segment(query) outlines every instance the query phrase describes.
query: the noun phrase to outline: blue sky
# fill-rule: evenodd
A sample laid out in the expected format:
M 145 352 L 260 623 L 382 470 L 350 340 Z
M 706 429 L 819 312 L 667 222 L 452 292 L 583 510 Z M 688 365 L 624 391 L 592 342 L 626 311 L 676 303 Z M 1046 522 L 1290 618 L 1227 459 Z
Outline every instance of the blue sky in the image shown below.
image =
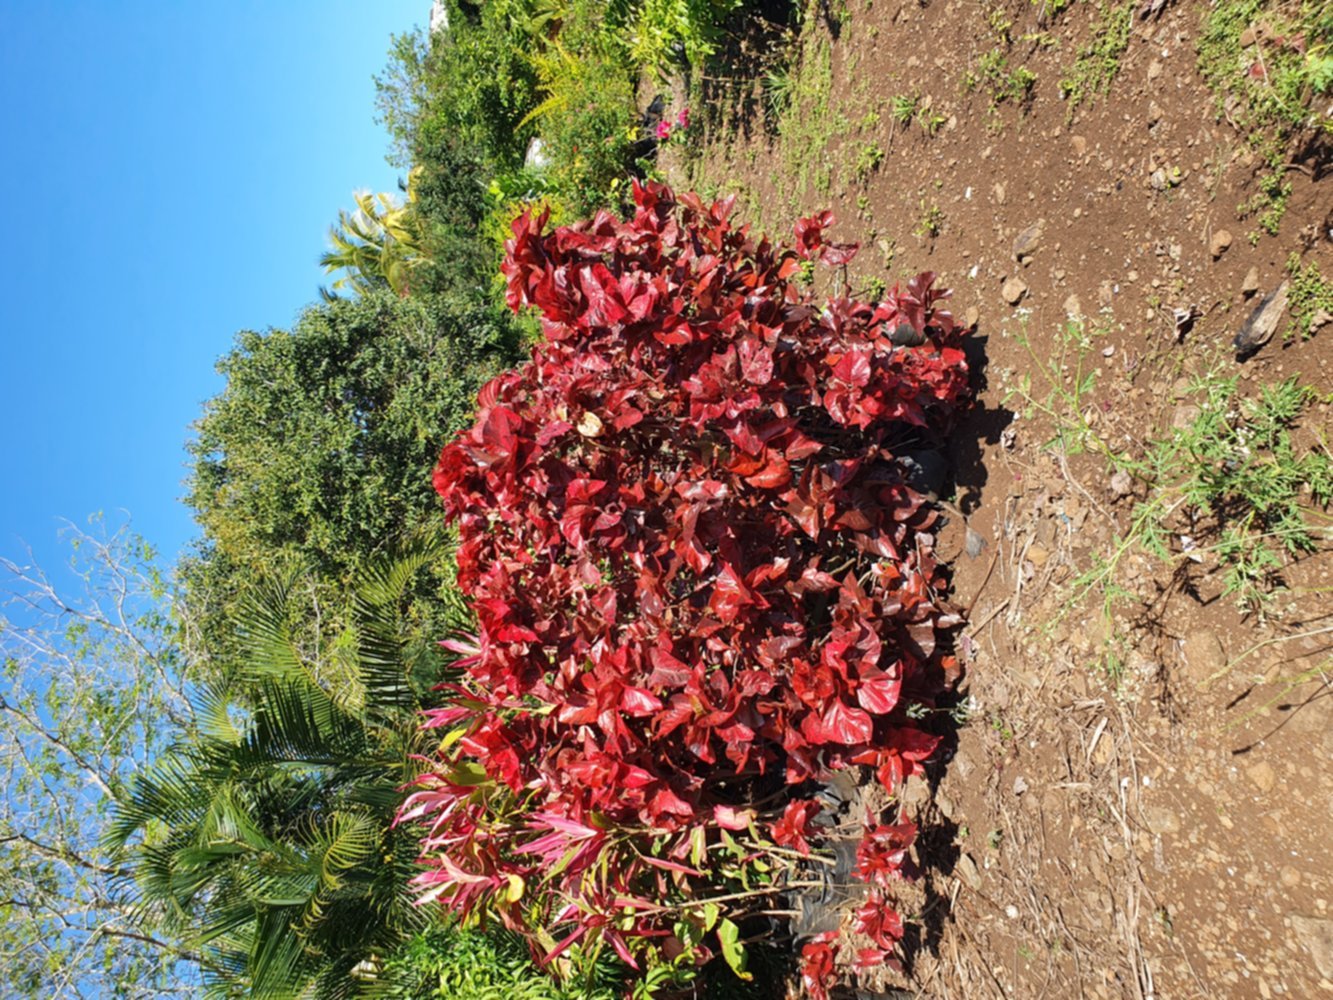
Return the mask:
M 394 190 L 398 174 L 384 159 L 389 140 L 374 120 L 372 75 L 385 67 L 391 36 L 427 22 L 430 0 L 297 0 L 209 3 L 202 0 L 0 0 L 0 172 L 8 230 L 0 248 L 0 555 L 19 556 L 26 541 L 44 565 L 64 559 L 55 537 L 60 517 L 80 521 L 97 510 L 130 512 L 136 529 L 172 558 L 196 535 L 182 496 L 189 425 L 221 383 L 212 366 L 242 328 L 286 327 L 317 294 L 323 277 L 316 263 L 339 207 L 351 207 L 353 189 Z

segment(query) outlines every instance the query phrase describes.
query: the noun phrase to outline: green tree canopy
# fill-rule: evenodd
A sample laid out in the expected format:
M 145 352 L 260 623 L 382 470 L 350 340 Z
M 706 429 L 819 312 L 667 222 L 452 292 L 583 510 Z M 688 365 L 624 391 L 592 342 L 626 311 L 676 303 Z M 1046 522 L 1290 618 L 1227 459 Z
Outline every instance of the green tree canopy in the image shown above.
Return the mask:
M 184 566 L 191 653 L 225 661 L 235 651 L 229 622 L 250 582 L 300 566 L 312 568 L 316 643 L 337 635 L 346 618 L 340 590 L 365 560 L 419 531 L 440 530 L 430 473 L 446 435 L 465 424 L 481 384 L 513 357 L 516 347 L 510 322 L 489 310 L 453 311 L 437 299 L 400 298 L 373 290 L 359 298 L 311 306 L 291 331 L 243 332 L 217 368 L 227 381 L 222 392 L 206 404 L 190 449 L 194 461 L 186 498 L 203 530 L 203 540 Z M 446 567 L 430 569 L 417 594 L 438 594 Z M 423 627 L 431 615 L 424 602 L 414 611 Z

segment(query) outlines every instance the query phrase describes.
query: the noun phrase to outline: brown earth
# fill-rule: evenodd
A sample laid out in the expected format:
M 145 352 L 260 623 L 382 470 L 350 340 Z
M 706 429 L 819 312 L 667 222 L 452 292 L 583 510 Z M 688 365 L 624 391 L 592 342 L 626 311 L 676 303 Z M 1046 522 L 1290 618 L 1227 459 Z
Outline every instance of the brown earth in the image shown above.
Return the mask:
M 1131 452 L 1191 414 L 1190 378 L 1208 372 L 1238 379 L 1242 395 L 1294 374 L 1324 397 L 1305 415 L 1305 441 L 1328 430 L 1333 324 L 1306 341 L 1272 342 L 1240 364 L 1228 344 L 1257 299 L 1279 285 L 1292 252 L 1333 277 L 1333 191 L 1326 152 L 1293 151 L 1292 196 L 1278 235 L 1247 239 L 1255 220 L 1238 218 L 1237 206 L 1254 195 L 1259 165 L 1198 74 L 1195 51 L 1204 4 L 1172 4 L 1155 20 L 1137 20 L 1109 92 L 1071 114 L 1057 87 L 1097 13 L 1079 2 L 1049 25 L 1036 4 L 849 0 L 841 23 L 820 17 L 791 40 L 803 81 L 781 132 L 765 107 L 761 71 L 708 82 L 711 117 L 696 157 L 663 163 L 676 186 L 739 195 L 739 214 L 784 235 L 799 214 L 830 206 L 841 222 L 832 237 L 864 242 L 851 274 L 853 288 L 933 269 L 954 292 L 954 312 L 974 320 L 986 354 L 978 409 L 953 440 L 957 509 L 939 544 L 955 561 L 954 601 L 972 614 L 961 645 L 971 652 L 965 689 L 971 714 L 952 750 L 904 799 L 923 827 L 905 974 L 887 974 L 872 996 L 953 997 L 1223 998 L 1333 996 L 1333 781 L 1333 704 L 1328 679 L 1333 666 L 1333 544 L 1324 512 L 1310 512 L 1323 538 L 1317 551 L 1282 567 L 1287 590 L 1262 620 L 1225 598 L 1216 557 L 1159 559 L 1127 548 L 1114 577 L 1128 596 L 1106 620 L 1096 595 L 1077 603 L 1075 581 L 1128 530 L 1133 500 L 1098 458 L 1045 446 L 1058 424 L 1039 409 L 1052 359 L 1098 373 L 1078 405 L 1083 420 L 1111 447 Z M 1029 99 L 998 102 L 963 81 L 994 48 L 1037 76 Z M 892 99 L 917 94 L 936 130 L 894 120 Z M 1071 347 L 1066 314 L 1084 314 L 1091 347 Z M 748 51 L 757 58 L 785 42 L 757 29 Z M 1173 309 L 1194 309 L 1199 318 L 1178 338 Z M 986 543 L 969 557 L 966 528 Z M 1254 268 L 1259 293 L 1242 293 Z

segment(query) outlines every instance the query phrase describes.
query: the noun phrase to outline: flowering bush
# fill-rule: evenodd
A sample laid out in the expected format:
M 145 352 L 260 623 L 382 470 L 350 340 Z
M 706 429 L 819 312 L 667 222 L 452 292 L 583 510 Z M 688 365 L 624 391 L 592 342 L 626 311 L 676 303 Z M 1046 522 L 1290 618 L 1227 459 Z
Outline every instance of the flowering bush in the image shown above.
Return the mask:
M 963 336 L 924 273 L 876 304 L 836 298 L 820 309 L 794 277 L 805 259 L 844 265 L 855 249 L 825 242 L 828 213 L 798 223 L 796 249 L 782 249 L 730 222 L 731 200 L 710 205 L 653 183 L 635 187 L 636 214 L 626 223 L 607 215 L 546 233 L 546 214 L 516 220 L 504 267 L 509 305 L 540 309 L 545 337 L 528 363 L 483 388 L 476 424 L 444 449 L 433 481 L 459 534 L 458 581 L 476 613 L 477 636 L 450 641 L 462 675 L 425 724 L 445 731 L 438 758 L 407 798 L 399 819 L 423 825 L 421 895 L 465 914 L 490 913 L 524 934 L 547 963 L 611 948 L 651 984 L 720 955 L 745 976 L 740 926 L 781 894 L 811 884 L 808 855 L 829 839 L 817 793 L 831 771 L 862 767 L 892 794 L 938 742 L 908 719 L 908 706 L 930 704 L 957 669 L 939 634 L 960 622 L 943 604 L 931 530 L 937 513 L 908 485 L 896 451 L 930 431 L 943 433 L 968 394 Z M 862 966 L 887 957 L 903 930 L 888 898 L 916 831 L 868 815 L 856 865 L 867 895 L 847 926 L 875 943 L 854 958 Z M 819 997 L 845 942 L 829 933 L 806 945 L 805 978 Z

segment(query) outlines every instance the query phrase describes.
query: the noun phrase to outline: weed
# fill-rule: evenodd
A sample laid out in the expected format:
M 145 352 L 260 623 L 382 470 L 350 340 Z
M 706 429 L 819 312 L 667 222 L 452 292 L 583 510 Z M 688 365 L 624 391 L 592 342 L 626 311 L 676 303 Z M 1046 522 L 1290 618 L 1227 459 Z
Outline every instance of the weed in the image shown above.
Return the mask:
M 1120 67 L 1120 59 L 1128 46 L 1137 2 L 1129 1 L 1108 7 L 1099 3 L 1099 16 L 1093 27 L 1091 41 L 1079 51 L 1074 64 L 1060 81 L 1060 89 L 1068 103 L 1068 114 L 1071 118 L 1081 104 L 1107 92 Z
M 764 74 L 762 88 L 767 111 L 775 120 L 780 119 L 786 112 L 791 102 L 793 86 L 790 68 L 785 64 L 768 69 Z
M 919 94 L 899 95 L 892 98 L 891 113 L 894 119 L 901 125 L 906 126 L 910 124 L 916 115 L 920 101 Z
M 1012 42 L 1010 31 L 1013 25 L 1013 20 L 1003 6 L 995 6 L 987 12 L 987 22 L 990 29 L 999 41 L 1007 45 Z
M 1292 189 L 1284 180 L 1286 152 L 1294 135 L 1312 126 L 1333 133 L 1333 115 L 1316 107 L 1316 96 L 1333 90 L 1333 17 L 1327 4 L 1304 2 L 1275 7 L 1264 0 L 1216 0 L 1204 19 L 1198 47 L 1198 70 L 1215 94 L 1218 113 L 1245 135 L 1265 165 L 1257 193 L 1238 208 L 1243 217 L 1255 213 L 1260 231 L 1276 235 Z M 1240 44 L 1247 31 L 1254 36 L 1247 47 Z
M 864 292 L 864 297 L 866 301 L 873 303 L 877 303 L 883 300 L 887 289 L 887 284 L 883 278 L 877 276 L 869 279 L 866 284 Z
M 1040 24 L 1048 24 L 1056 18 L 1073 4 L 1074 0 L 1032 0 L 1033 5 L 1038 7 L 1038 20 Z
M 1307 339 L 1312 336 L 1317 321 L 1327 322 L 1333 311 L 1333 283 L 1324 279 L 1315 262 L 1302 266 L 1298 255 L 1292 254 L 1289 258 L 1286 266 L 1291 282 L 1288 294 L 1289 310 L 1291 322 L 1284 334 L 1285 339 Z
M 853 171 L 853 175 L 858 183 L 863 183 L 877 170 L 884 160 L 886 151 L 876 143 L 866 143 L 857 150 Z
M 778 126 L 783 161 L 788 175 L 795 182 L 791 186 L 797 200 L 813 185 L 818 192 L 825 195 L 831 187 L 831 170 L 824 156 L 840 126 L 848 127 L 831 108 L 832 74 L 832 59 L 829 41 L 822 33 L 811 29 L 803 39 L 800 57 L 787 85 L 784 109 L 779 119 Z
M 859 128 L 863 131 L 868 131 L 877 128 L 881 122 L 881 117 L 877 111 L 869 110 L 862 118 L 859 123 Z
M 934 136 L 948 119 L 941 113 L 928 110 L 923 108 L 918 115 L 918 122 L 925 133 L 929 136 Z
M 914 235 L 926 238 L 933 238 L 939 235 L 942 229 L 944 220 L 944 214 L 941 208 L 933 201 L 928 208 L 924 198 L 921 203 L 922 214 L 913 230 Z
M 992 108 L 1003 102 L 1022 103 L 1029 97 L 1037 79 L 1036 75 L 1024 66 L 1010 72 L 1006 56 L 998 47 L 980 57 L 975 70 L 965 74 L 963 82 L 967 90 L 984 89 L 989 95 Z
M 1243 218 L 1256 214 L 1259 229 L 1273 236 L 1277 236 L 1292 190 L 1292 185 L 1285 181 L 1283 166 L 1270 164 L 1270 169 L 1259 177 L 1257 193 L 1237 207 L 1238 217 Z M 1257 239 L 1252 237 L 1251 244 L 1257 243 Z
M 1285 560 L 1315 550 L 1315 536 L 1304 513 L 1311 507 L 1326 508 L 1333 499 L 1333 454 L 1325 444 L 1301 452 L 1289 432 L 1316 394 L 1294 378 L 1263 388 L 1256 399 L 1237 398 L 1237 377 L 1225 377 L 1219 368 L 1194 379 L 1185 394 L 1192 417 L 1149 438 L 1138 455 L 1113 448 L 1099 432 L 1092 397 L 1097 371 L 1087 361 L 1093 343 L 1079 324 L 1070 323 L 1051 357 L 1039 355 L 1025 336 L 1019 338 L 1046 387 L 1038 389 L 1026 374 L 1015 391 L 1028 403 L 1028 411 L 1043 413 L 1055 427 L 1047 446 L 1065 456 L 1089 451 L 1101 455 L 1111 470 L 1139 484 L 1126 526 L 1117 531 L 1108 552 L 1097 554 L 1071 584 L 1075 605 L 1095 593 L 1101 597 L 1103 618 L 1109 623 L 1116 607 L 1135 598 L 1120 582 L 1120 565 L 1131 552 L 1140 551 L 1166 564 L 1214 557 L 1222 574 L 1223 596 L 1231 596 L 1242 611 L 1263 616 L 1270 611 Z M 1115 679 L 1123 659 L 1112 643 L 1106 650 L 1106 670 Z

